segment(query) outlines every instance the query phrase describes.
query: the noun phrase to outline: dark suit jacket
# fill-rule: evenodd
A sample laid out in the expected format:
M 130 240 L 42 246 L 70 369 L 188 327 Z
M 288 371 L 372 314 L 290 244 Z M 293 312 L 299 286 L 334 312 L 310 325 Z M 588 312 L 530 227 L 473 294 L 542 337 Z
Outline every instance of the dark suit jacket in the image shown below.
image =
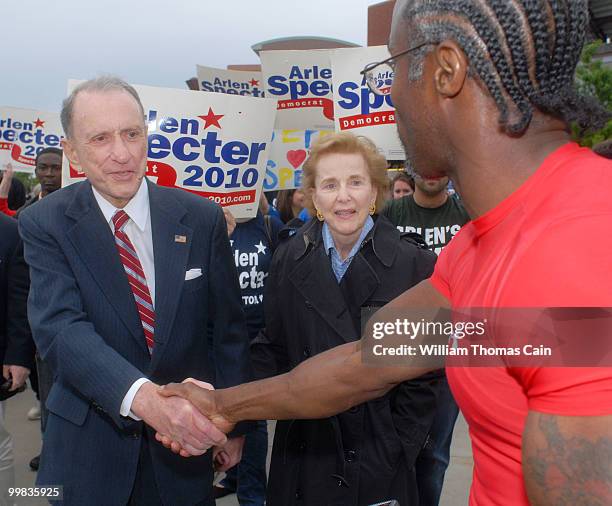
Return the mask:
M 114 243 L 113 235 L 94 198 L 89 182 L 82 182 L 55 192 L 20 214 L 19 225 L 25 245 L 25 256 L 31 270 L 32 287 L 29 302 L 29 316 L 39 353 L 55 372 L 55 380 L 47 402 L 50 413 L 45 433 L 38 485 L 63 484 L 65 504 L 127 504 L 134 480 L 143 430 L 147 430 L 158 489 L 164 504 L 185 505 L 205 500 L 211 492 L 213 473 L 210 452 L 200 457 L 180 458 L 156 442 L 150 427 L 119 415 L 121 402 L 133 382 L 144 375 L 160 385 L 191 377 L 211 382 L 220 389 L 247 381 L 247 337 L 236 274 L 222 210 L 211 202 L 185 192 L 148 183 L 155 267 L 156 307 L 155 346 L 150 358 L 135 303 Z M 201 268 L 203 276 L 185 282 L 187 269 Z
M 28 270 L 23 258 L 23 247 L 18 233 L 16 220 L 0 213 L 0 357 L 0 364 L 19 365 L 32 369 L 34 358 L 34 345 L 29 328 L 26 311 L 29 281 Z

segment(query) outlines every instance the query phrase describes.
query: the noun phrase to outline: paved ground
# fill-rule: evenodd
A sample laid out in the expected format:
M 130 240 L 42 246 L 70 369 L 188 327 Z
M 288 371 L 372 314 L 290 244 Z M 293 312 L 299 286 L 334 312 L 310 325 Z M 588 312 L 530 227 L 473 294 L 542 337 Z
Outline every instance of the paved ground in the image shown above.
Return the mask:
M 29 470 L 28 464 L 31 458 L 39 452 L 41 443 L 40 438 L 40 426 L 39 421 L 34 422 L 27 420 L 26 413 L 36 402 L 33 394 L 30 390 L 16 396 L 6 402 L 6 420 L 7 426 L 14 438 L 16 483 L 16 487 L 26 487 L 34 485 L 35 473 Z M 461 506 L 467 504 L 468 492 L 471 481 L 472 465 L 472 455 L 465 422 L 461 416 L 456 425 L 451 453 L 451 464 L 447 472 L 440 506 Z M 234 495 L 218 501 L 218 506 L 236 506 L 238 503 Z M 26 506 L 44 504 L 44 502 L 29 499 L 17 501 L 17 504 Z

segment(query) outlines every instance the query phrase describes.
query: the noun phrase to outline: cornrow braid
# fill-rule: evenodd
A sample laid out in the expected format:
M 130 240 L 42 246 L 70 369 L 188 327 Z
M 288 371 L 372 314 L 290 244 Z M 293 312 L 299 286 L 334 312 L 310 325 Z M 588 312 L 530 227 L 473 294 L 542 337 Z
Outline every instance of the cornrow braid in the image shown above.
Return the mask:
M 549 73 L 548 77 L 546 81 L 547 85 L 542 95 L 551 95 L 557 93 L 562 86 L 563 81 L 562 75 L 564 71 L 564 59 L 566 55 L 567 49 L 568 14 L 565 2 L 558 1 L 551 3 L 551 8 L 553 15 L 555 30 L 555 40 Z
M 499 74 L 499 79 L 506 92 L 517 106 L 521 113 L 521 117 L 517 123 L 508 124 L 508 107 L 505 99 L 503 99 L 504 107 L 500 109 L 499 123 L 514 133 L 521 130 L 526 122 L 530 121 L 533 110 L 531 106 L 521 93 L 514 78 L 513 74 L 509 71 L 510 65 L 502 48 L 500 42 L 499 32 L 493 24 L 491 18 L 484 13 L 479 6 L 470 0 L 433 1 L 416 9 L 415 13 L 416 17 L 434 13 L 444 16 L 449 15 L 457 17 L 473 27 L 483 44 L 488 48 L 490 59 L 493 63 L 502 61 L 502 64 L 494 66 L 499 70 L 492 69 L 493 74 Z M 490 70 L 485 70 L 481 64 L 480 68 L 488 74 L 478 73 L 483 82 L 490 82 L 487 86 L 489 93 L 493 96 L 500 94 L 499 85 L 495 80 L 488 79 Z M 454 25 L 447 23 L 434 35 L 437 42 L 448 36 Z
M 569 65 L 566 69 L 567 82 L 573 82 L 575 68 L 579 61 L 582 51 L 586 34 L 586 28 L 588 21 L 588 5 L 586 0 L 572 0 L 568 2 L 569 11 L 570 29 L 569 39 L 573 41 L 569 52 L 567 61 Z
M 588 17 L 587 0 L 416 0 L 406 4 L 403 14 L 408 21 L 414 20 L 413 31 L 427 43 L 436 44 L 447 38 L 453 39 L 462 47 L 470 61 L 470 72 L 474 70 L 497 105 L 500 114 L 499 122 L 508 134 L 521 134 L 529 126 L 535 109 L 563 120 L 568 124 L 575 122 L 581 130 L 601 128 L 612 116 L 595 98 L 579 95 L 574 86 L 574 74 L 582 49 Z M 510 112 L 519 114 L 516 121 L 509 121 Z M 428 24 L 420 20 L 425 16 L 432 20 Z M 422 50 L 414 56 L 425 55 L 428 50 Z
M 546 80 L 551 61 L 550 48 L 549 44 L 551 39 L 545 16 L 546 6 L 544 0 L 524 0 L 525 13 L 531 32 L 532 43 L 535 48 L 535 73 L 538 90 L 540 93 Z
M 515 1 L 501 0 L 489 0 L 489 4 L 496 16 L 503 29 L 507 43 L 511 51 L 514 68 L 514 72 L 524 95 L 532 99 L 535 95 L 536 91 L 529 72 L 529 63 L 524 32 L 522 23 L 520 18 L 521 14 L 520 10 Z
M 438 34 L 443 33 L 447 33 L 460 44 L 471 62 L 475 62 L 472 68 L 483 82 L 494 100 L 500 112 L 499 123 L 507 128 L 509 111 L 507 101 L 503 94 L 496 77 L 495 69 L 489 60 L 484 57 L 484 54 L 474 39 L 467 34 L 460 28 L 456 26 L 434 21 L 430 23 L 425 23 L 421 25 L 421 29 L 425 36 L 431 37 L 435 39 Z

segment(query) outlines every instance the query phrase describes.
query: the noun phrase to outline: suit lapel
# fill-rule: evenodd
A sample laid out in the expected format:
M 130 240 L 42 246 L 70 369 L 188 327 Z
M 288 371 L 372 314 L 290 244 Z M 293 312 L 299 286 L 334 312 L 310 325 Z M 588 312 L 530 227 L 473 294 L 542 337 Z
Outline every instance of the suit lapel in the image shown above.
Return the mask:
M 295 287 L 306 300 L 335 331 L 343 339 L 348 341 L 354 336 L 355 331 L 351 317 L 340 288 L 331 268 L 330 262 L 321 240 L 313 248 L 308 251 L 295 268 L 289 275 L 289 279 Z
M 67 232 L 67 236 L 72 243 L 77 253 L 90 272 L 111 305 L 137 342 L 146 350 L 146 346 L 141 323 L 135 304 L 132 292 L 115 246 L 114 238 L 109 226 L 95 201 L 90 184 L 86 181 L 80 187 L 65 214 L 74 219 L 75 223 Z
M 186 213 L 186 209 L 175 199 L 172 193 L 149 182 L 149 187 L 152 233 L 154 255 L 156 296 L 155 301 L 155 344 L 149 371 L 153 371 L 159 362 L 162 355 L 171 336 L 171 331 L 180 300 L 192 241 L 193 230 L 180 222 Z

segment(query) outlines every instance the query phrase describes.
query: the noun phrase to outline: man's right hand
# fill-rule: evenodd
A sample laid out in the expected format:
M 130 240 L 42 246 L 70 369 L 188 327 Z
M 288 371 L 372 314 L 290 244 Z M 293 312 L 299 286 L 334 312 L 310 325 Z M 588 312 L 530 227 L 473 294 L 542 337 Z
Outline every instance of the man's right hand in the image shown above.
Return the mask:
M 180 384 L 172 383 L 164 386 L 159 389 L 159 394 L 166 398 L 181 398 L 187 401 L 197 408 L 200 413 L 205 416 L 220 430 L 225 433 L 229 433 L 233 429 L 235 424 L 228 420 L 218 412 L 215 400 L 215 391 L 204 387 L 197 386 L 196 382 L 188 380 Z M 158 432 L 156 439 L 176 453 L 180 453 L 183 456 L 188 456 L 190 450 L 184 447 L 176 440 Z
M 225 434 L 218 429 L 187 400 L 176 396 L 165 396 L 159 395 L 159 386 L 149 382 L 140 387 L 132 403 L 131 411 L 146 423 L 157 431 L 157 433 L 174 441 L 189 455 L 201 455 L 213 446 L 225 445 L 227 439 Z

